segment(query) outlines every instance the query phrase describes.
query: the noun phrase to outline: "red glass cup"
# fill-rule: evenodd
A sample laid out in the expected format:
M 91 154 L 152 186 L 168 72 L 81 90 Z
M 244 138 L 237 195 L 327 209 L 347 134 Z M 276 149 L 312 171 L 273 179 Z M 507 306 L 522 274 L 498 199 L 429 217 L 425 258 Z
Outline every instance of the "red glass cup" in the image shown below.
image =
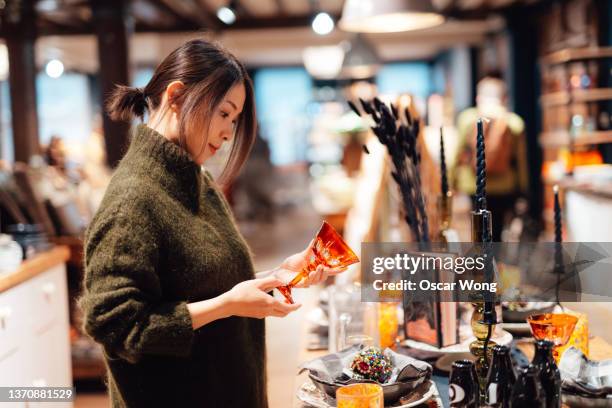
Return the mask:
M 286 285 L 277 288 L 290 304 L 294 303 L 291 292 L 291 289 L 312 272 L 314 272 L 319 265 L 323 265 L 330 268 L 343 268 L 355 263 L 359 262 L 359 259 L 334 228 L 328 223 L 324 221 L 321 227 L 309 249 L 310 253 L 307 265 Z

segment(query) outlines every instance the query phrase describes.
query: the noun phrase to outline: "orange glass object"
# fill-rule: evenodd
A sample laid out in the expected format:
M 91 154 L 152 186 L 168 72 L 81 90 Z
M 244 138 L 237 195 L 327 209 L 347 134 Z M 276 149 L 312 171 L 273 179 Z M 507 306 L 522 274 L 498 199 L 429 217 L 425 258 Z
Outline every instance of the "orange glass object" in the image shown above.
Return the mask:
M 397 311 L 398 303 L 392 302 L 384 302 L 378 304 L 378 316 L 379 328 L 380 348 L 394 348 L 397 341 L 399 320 Z
M 384 408 L 384 399 L 383 390 L 380 385 L 371 383 L 358 383 L 340 387 L 336 391 L 337 408 Z
M 561 356 L 560 347 L 565 345 L 569 340 L 578 321 L 577 317 L 569 314 L 557 313 L 546 313 L 544 314 L 533 315 L 526 318 L 529 324 L 533 335 L 537 340 L 547 340 L 553 342 L 555 346 L 553 350 L 553 356 L 558 364 Z
M 324 222 L 310 248 L 310 256 L 307 265 L 285 286 L 278 287 L 278 289 L 283 295 L 289 303 L 294 303 L 291 293 L 291 289 L 312 272 L 314 272 L 319 265 L 323 265 L 330 268 L 343 268 L 360 261 L 356 255 L 329 223 Z
M 570 314 L 577 317 L 578 321 L 572 334 L 569 340 L 566 345 L 559 347 L 559 354 L 563 355 L 564 351 L 569 348 L 572 347 L 578 348 L 586 357 L 589 357 L 589 339 L 588 318 L 586 314 L 584 314 L 566 310 L 566 313 Z

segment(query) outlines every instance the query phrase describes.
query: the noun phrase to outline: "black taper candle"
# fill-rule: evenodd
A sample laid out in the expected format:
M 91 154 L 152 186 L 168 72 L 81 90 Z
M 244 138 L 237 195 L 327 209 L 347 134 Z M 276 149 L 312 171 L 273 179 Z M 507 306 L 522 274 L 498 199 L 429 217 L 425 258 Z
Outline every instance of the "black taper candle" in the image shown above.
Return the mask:
M 486 282 L 492 282 L 494 278 L 493 273 L 493 259 L 491 252 L 492 233 L 491 230 L 491 212 L 487 210 L 486 197 L 486 172 L 485 145 L 483 123 L 483 119 L 479 118 L 477 122 L 476 167 L 476 207 L 472 214 L 472 237 L 473 241 L 483 243 L 482 250 L 486 259 L 486 263 L 484 273 Z M 477 336 L 476 347 L 477 348 L 481 345 L 477 342 L 482 340 L 482 360 L 478 363 L 485 376 L 489 366 L 489 358 L 488 353 L 489 345 L 497 319 L 494 302 L 490 300 L 485 300 L 483 306 L 482 318 L 478 323 L 485 324 L 487 331 L 484 340 Z M 482 295 L 483 299 L 486 299 L 486 294 L 483 290 Z M 485 391 L 482 387 L 481 392 L 483 396 Z
M 555 243 L 562 243 L 562 218 L 560 202 L 559 197 L 559 189 L 558 185 L 553 186 L 554 194 L 554 223 Z
M 560 290 L 561 276 L 564 272 L 562 249 L 561 247 L 562 241 L 562 215 L 559 197 L 559 189 L 558 185 L 554 185 L 553 189 L 554 193 L 554 224 L 555 246 L 555 263 L 554 272 L 557 276 L 556 291 L 556 303 L 561 307 L 560 296 Z
M 483 124 L 482 118 L 479 118 L 477 122 L 477 153 L 476 174 L 477 178 L 476 193 L 476 210 L 484 210 L 487 208 L 486 201 L 486 171 L 485 146 Z
M 449 189 L 447 174 L 447 170 L 445 158 L 444 144 L 443 135 L 443 127 L 440 127 L 440 161 L 441 183 L 441 192 L 443 197 L 447 196 Z

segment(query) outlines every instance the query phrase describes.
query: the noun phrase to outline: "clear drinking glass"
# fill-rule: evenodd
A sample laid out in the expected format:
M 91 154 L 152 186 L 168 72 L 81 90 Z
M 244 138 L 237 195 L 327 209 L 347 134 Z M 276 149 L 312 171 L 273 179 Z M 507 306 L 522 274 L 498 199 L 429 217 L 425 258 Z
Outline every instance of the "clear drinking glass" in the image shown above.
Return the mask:
M 333 285 L 329 287 L 329 352 L 336 352 L 356 344 L 359 339 L 365 340 L 363 344 L 370 345 L 378 345 L 379 341 L 378 326 L 378 314 L 377 303 L 369 302 L 361 302 L 361 286 L 357 283 L 348 285 Z

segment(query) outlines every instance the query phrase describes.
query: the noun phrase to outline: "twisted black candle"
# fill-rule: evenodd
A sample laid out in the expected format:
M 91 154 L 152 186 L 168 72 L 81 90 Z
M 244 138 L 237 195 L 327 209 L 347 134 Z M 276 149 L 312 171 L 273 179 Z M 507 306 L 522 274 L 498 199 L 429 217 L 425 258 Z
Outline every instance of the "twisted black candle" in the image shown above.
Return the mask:
M 559 198 L 559 189 L 558 185 L 553 186 L 554 194 L 554 221 L 555 243 L 562 243 L 562 219 L 560 203 Z
M 479 118 L 477 124 L 477 153 L 476 174 L 477 178 L 476 193 L 476 210 L 485 210 L 487 206 L 486 203 L 486 170 L 485 147 L 483 124 L 482 118 Z
M 491 213 L 487 210 L 486 197 L 486 170 L 485 145 L 483 123 L 483 119 L 479 118 L 477 122 L 477 149 L 476 156 L 477 160 L 476 165 L 476 208 L 474 212 L 480 219 L 482 229 L 479 231 L 482 235 L 476 239 L 483 243 L 483 251 L 486 258 L 485 273 L 485 279 L 488 283 L 493 281 L 493 266 L 491 252 L 491 244 L 492 238 L 491 229 Z M 485 324 L 487 328 L 487 333 L 483 343 L 483 356 L 486 368 L 489 367 L 488 349 L 492 334 L 493 327 L 496 323 L 497 317 L 493 302 L 489 300 L 485 300 L 484 304 L 483 317 L 481 323 Z M 483 290 L 483 297 L 486 295 Z
M 443 197 L 447 196 L 449 189 L 448 181 L 447 176 L 447 169 L 445 159 L 444 141 L 443 136 L 443 127 L 440 127 L 440 161 L 441 183 L 441 192 Z
M 555 287 L 556 291 L 556 303 L 561 307 L 560 296 L 560 290 L 561 276 L 564 272 L 562 251 L 561 247 L 562 239 L 562 216 L 559 195 L 559 189 L 558 185 L 554 185 L 553 189 L 554 193 L 554 223 L 555 245 L 555 266 L 554 271 L 557 276 L 557 282 Z

